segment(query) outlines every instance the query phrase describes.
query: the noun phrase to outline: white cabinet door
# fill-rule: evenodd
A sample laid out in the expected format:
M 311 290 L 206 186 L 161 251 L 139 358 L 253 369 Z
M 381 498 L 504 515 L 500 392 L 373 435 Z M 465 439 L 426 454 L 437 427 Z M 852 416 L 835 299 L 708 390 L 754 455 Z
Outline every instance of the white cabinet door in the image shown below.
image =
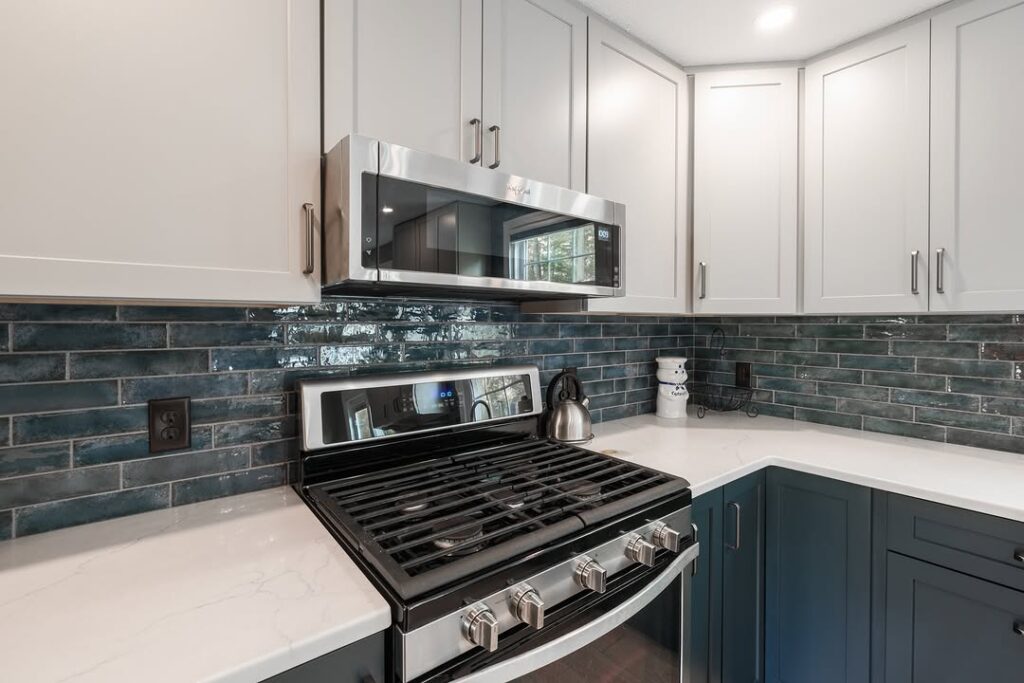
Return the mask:
M 1020 266 L 1024 247 L 1024 3 L 1019 0 L 978 0 L 946 11 L 932 18 L 931 241 L 931 308 L 937 311 L 1019 311 L 1024 309 L 1024 269 Z
M 680 314 L 688 311 L 688 256 L 687 185 L 689 117 L 687 78 L 681 69 L 604 23 L 591 19 L 589 37 L 588 144 L 588 193 L 625 204 L 624 255 L 624 298 L 589 300 L 589 310 L 615 312 Z
M 911 312 L 928 310 L 928 189 L 929 30 L 927 22 L 887 34 L 806 67 L 804 308 L 808 312 Z
M 797 176 L 798 76 L 796 68 L 698 73 L 695 77 L 694 150 L 694 313 L 724 313 L 743 314 L 796 312 L 797 256 Z
M 564 0 L 485 0 L 483 12 L 483 120 L 486 128 L 484 164 L 508 173 L 584 191 L 586 179 L 586 117 L 587 29 L 585 12 Z M 500 156 L 494 146 L 500 134 Z
M 156 0 L 8 0 L 0 4 L 0 78 L 3 94 L 0 134 L 0 296 L 276 302 L 307 302 L 319 299 L 319 274 L 303 275 L 307 245 L 303 204 L 319 207 L 319 3 L 315 0 Z
M 324 0 L 324 152 L 331 150 L 346 134 L 357 133 L 423 151 L 468 161 L 477 156 L 475 129 L 470 120 L 481 118 L 481 41 L 482 27 L 481 0 Z

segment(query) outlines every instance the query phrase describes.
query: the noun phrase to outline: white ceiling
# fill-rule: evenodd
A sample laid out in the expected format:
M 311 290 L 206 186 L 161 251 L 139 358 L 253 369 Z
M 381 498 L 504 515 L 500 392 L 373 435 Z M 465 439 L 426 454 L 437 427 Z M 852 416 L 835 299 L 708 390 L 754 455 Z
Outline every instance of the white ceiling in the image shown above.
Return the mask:
M 660 51 L 681 65 L 688 66 L 795 60 L 802 60 L 941 4 L 945 0 L 579 0 L 586 6 Z M 755 24 L 763 12 L 787 4 L 794 9 L 793 22 L 773 32 L 760 31 Z

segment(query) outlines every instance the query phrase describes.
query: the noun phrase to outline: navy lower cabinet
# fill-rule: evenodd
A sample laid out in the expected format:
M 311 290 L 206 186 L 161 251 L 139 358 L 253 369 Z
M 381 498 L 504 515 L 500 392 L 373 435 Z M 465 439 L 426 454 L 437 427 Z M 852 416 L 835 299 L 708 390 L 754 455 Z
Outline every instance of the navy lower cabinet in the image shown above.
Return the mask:
M 764 680 L 764 642 L 765 538 L 764 534 L 765 488 L 765 472 L 762 470 L 723 486 L 722 573 L 722 683 L 759 683 Z
M 384 683 L 384 670 L 385 656 L 384 631 L 324 655 L 265 680 L 264 683 Z
M 700 549 L 700 554 L 693 567 L 691 594 L 689 630 L 686 637 L 687 649 L 684 660 L 688 683 L 719 683 L 721 679 L 722 651 L 721 633 L 722 604 L 722 556 L 723 500 L 722 489 L 718 488 L 694 499 L 691 510 Z
M 1019 683 L 1024 679 L 1024 593 L 990 582 L 888 551 L 886 567 L 886 619 L 885 682 L 892 683 Z
M 868 683 L 870 674 L 872 490 L 840 481 L 771 467 L 767 472 L 766 545 L 765 680 L 771 683 Z

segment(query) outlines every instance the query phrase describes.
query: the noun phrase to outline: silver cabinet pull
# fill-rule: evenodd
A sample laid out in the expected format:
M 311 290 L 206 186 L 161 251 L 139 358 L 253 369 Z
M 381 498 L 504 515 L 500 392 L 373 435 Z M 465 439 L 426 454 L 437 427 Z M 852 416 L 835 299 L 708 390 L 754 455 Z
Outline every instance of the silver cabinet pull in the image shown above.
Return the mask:
M 1014 622 L 1013 627 L 1014 632 L 1019 635 L 1024 636 L 1024 622 L 1016 621 L 1018 622 Z
M 479 118 L 472 118 L 469 123 L 475 128 L 474 136 L 475 148 L 475 155 L 467 162 L 471 164 L 476 164 L 480 162 L 482 158 L 483 137 L 482 122 Z
M 494 163 L 490 164 L 488 168 L 495 169 L 501 165 L 501 155 L 500 138 L 501 128 L 497 125 L 492 125 L 488 130 L 493 133 L 494 139 Z
M 692 534 L 694 543 L 699 545 L 699 529 L 696 523 L 691 523 Z M 693 562 L 691 566 L 691 576 L 696 576 L 698 572 L 699 555 L 695 557 Z
M 726 543 L 726 547 L 733 550 L 739 550 L 741 546 L 741 516 L 742 510 L 740 505 L 735 502 L 729 502 L 726 506 L 731 507 L 735 510 L 735 525 L 734 529 L 735 537 L 735 543 L 732 545 Z
M 699 299 L 706 299 L 706 286 L 707 282 L 706 277 L 707 266 L 706 262 L 701 261 L 699 264 Z
M 914 250 L 910 252 L 911 282 L 911 293 L 915 295 L 919 294 L 918 273 L 918 268 L 919 250 Z
M 941 294 L 944 293 L 944 260 L 945 248 L 938 248 L 936 251 L 936 291 Z
M 1014 551 L 1013 558 L 1014 560 L 1021 563 L 1024 563 L 1024 549 L 1019 549 Z
M 303 204 L 303 209 L 305 217 L 305 238 L 306 242 L 305 247 L 305 266 L 302 274 L 309 275 L 315 271 L 314 257 L 315 259 L 315 240 L 314 227 L 315 219 L 314 204 L 308 202 Z

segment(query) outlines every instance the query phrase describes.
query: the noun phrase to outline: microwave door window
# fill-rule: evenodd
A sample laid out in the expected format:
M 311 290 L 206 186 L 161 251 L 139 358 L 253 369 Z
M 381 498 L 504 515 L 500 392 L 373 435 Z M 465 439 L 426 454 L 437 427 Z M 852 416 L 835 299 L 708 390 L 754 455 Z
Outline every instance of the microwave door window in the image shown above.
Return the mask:
M 596 226 L 591 223 L 578 224 L 574 221 L 563 220 L 558 225 L 542 228 L 512 229 L 509 244 L 509 256 L 511 264 L 511 277 L 518 280 L 541 281 L 570 284 L 593 284 L 597 281 L 596 264 Z

